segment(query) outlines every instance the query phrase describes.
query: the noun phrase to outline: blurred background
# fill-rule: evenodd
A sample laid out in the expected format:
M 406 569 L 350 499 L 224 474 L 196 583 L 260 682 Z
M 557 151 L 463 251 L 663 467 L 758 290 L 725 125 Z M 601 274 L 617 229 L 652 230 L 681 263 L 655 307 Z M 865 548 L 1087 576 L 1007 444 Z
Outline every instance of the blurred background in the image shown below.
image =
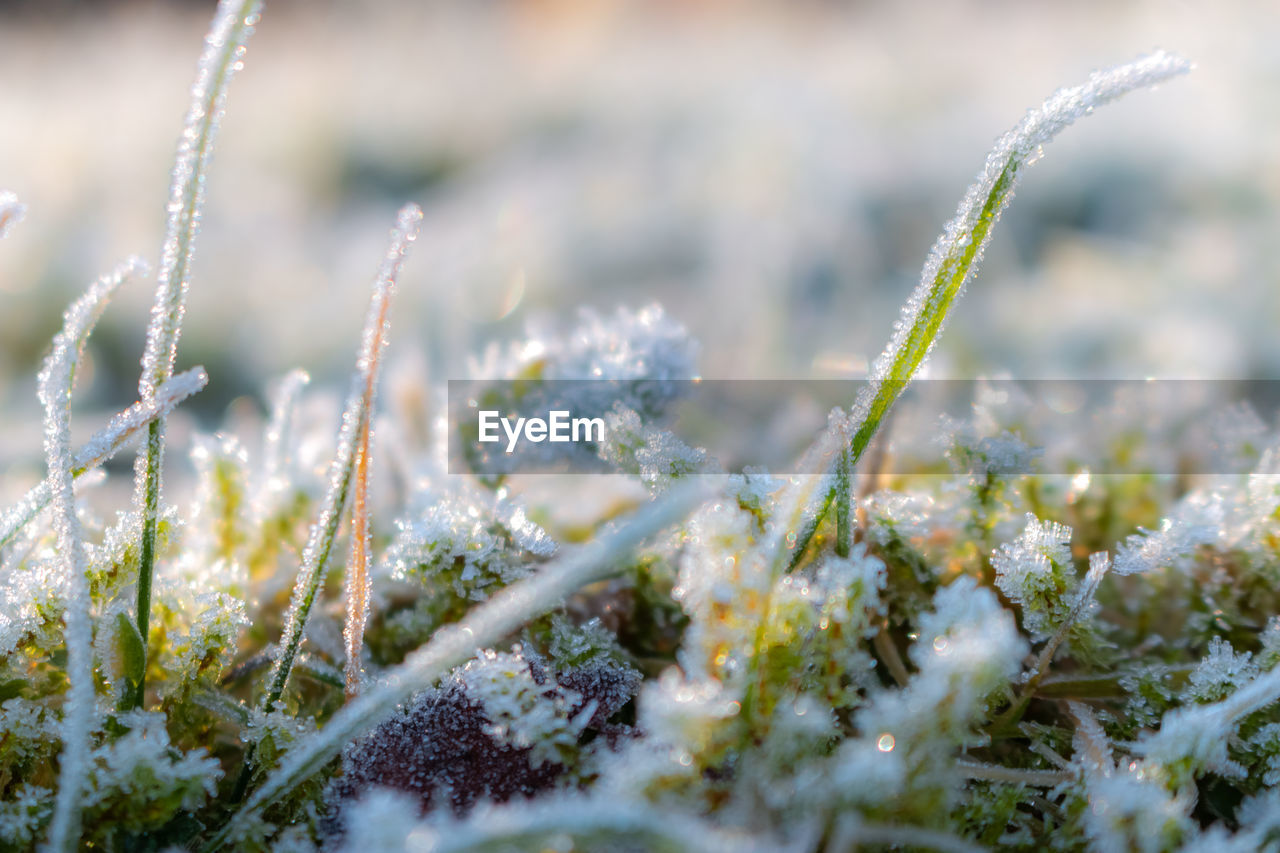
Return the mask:
M 930 367 L 932 376 L 1280 378 L 1280 6 L 1272 2 L 1136 0 L 1049 2 L 711 2 L 571 0 L 270 2 L 232 91 L 211 176 L 179 365 L 205 364 L 213 379 L 192 410 L 212 425 L 235 399 L 258 399 L 269 380 L 301 366 L 320 382 L 343 381 L 351 368 L 369 286 L 398 205 L 417 200 L 427 212 L 423 233 L 403 275 L 392 327 L 392 358 L 435 380 L 460 377 L 484 342 L 515 337 L 531 317 L 571 324 L 576 308 L 661 303 L 702 342 L 701 375 L 718 378 L 857 377 L 880 350 L 929 248 L 997 137 L 1059 86 L 1080 83 L 1090 71 L 1162 46 L 1197 62 L 1194 75 L 1111 106 L 1063 133 L 1025 179 Z M 64 308 L 92 279 L 132 252 L 155 262 L 163 233 L 169 169 L 212 2 L 0 3 L 0 183 L 28 205 L 28 216 L 0 246 L 0 463 L 39 452 L 34 377 Z M 95 334 L 76 405 L 88 413 L 118 410 L 133 400 L 152 279 L 123 291 Z

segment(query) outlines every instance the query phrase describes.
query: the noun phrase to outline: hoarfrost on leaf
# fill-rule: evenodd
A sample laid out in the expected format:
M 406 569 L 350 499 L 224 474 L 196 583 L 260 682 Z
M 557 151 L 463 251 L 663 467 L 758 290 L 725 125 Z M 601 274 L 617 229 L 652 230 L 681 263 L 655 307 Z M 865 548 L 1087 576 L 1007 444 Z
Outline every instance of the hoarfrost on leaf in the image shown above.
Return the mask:
M 1001 546 L 991 555 L 991 563 L 996 573 L 995 584 L 1005 596 L 1022 607 L 1024 624 L 1035 637 L 1046 637 L 1065 623 L 1071 614 L 1076 597 L 1076 579 L 1070 551 L 1071 529 L 1058 523 L 1040 520 L 1027 513 L 1025 530 L 1016 541 Z

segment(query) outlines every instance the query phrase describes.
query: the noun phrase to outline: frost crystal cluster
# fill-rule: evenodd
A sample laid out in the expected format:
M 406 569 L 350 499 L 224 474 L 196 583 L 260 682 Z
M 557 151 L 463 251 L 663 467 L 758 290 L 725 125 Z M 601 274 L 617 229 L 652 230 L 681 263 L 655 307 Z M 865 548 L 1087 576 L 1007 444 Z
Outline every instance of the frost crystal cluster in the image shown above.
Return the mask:
M 871 377 L 805 453 L 815 477 L 732 471 L 666 430 L 678 380 L 697 378 L 696 344 L 659 306 L 580 316 L 568 329 L 532 328 L 524 341 L 490 349 L 472 364 L 477 402 L 497 410 L 561 401 L 576 414 L 608 419 L 607 437 L 582 452 L 613 472 L 610 489 L 552 496 L 498 470 L 447 475 L 440 449 L 462 425 L 427 409 L 439 389 L 381 388 L 382 363 L 396 358 L 393 298 L 424 213 L 403 207 L 375 273 L 345 401 L 312 387 L 300 369 L 277 381 L 255 426 L 242 416 L 182 447 L 165 432 L 165 417 L 209 380 L 201 368 L 176 372 L 192 262 L 216 128 L 260 13 L 259 3 L 222 0 L 206 43 L 178 152 L 137 396 L 82 447 L 71 442 L 72 394 L 84 344 L 113 292 L 144 271 L 132 260 L 97 282 L 68 311 L 39 377 L 46 475 L 0 514 L 0 850 L 553 850 L 846 851 L 856 849 L 1186 851 L 1280 850 L 1280 437 L 1253 412 L 1230 408 L 1206 428 L 1227 477 L 1044 475 L 1045 434 L 980 389 L 972 420 L 944 422 L 923 476 L 890 472 L 869 451 L 903 387 L 923 364 L 977 263 L 1018 177 L 1057 132 L 1104 103 L 1187 70 L 1185 61 L 1159 52 L 1060 91 L 1000 140 L 933 252 Z M 1184 449 L 1138 446 L 1121 416 L 1103 421 L 1090 441 L 1095 471 Z M 132 503 L 113 500 L 103 462 L 140 443 Z M 0 237 L 23 217 L 24 206 L 0 191 Z

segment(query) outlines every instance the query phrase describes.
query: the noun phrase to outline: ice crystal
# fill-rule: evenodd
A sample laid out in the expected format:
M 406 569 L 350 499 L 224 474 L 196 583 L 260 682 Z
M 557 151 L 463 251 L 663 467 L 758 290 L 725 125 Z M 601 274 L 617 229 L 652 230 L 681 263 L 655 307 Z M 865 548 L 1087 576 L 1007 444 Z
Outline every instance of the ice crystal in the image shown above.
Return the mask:
M 795 853 L 804 847 L 767 835 L 763 838 L 725 828 L 696 816 L 660 809 L 628 799 L 613 799 L 597 795 L 581 796 L 552 794 L 532 803 L 518 802 L 482 806 L 463 819 L 450 819 L 446 815 L 406 828 L 404 818 L 394 819 L 388 814 L 374 837 L 385 839 L 389 849 L 410 845 L 423 853 L 460 853 L 477 850 L 536 849 L 540 850 L 581 849 L 628 851 L 676 849 L 708 853 Z M 371 796 L 372 803 L 350 823 L 351 828 L 364 827 L 378 815 L 397 806 L 402 800 Z M 351 838 L 342 850 L 349 853 L 366 847 Z
M 1117 547 L 1113 570 L 1116 575 L 1140 574 L 1161 567 L 1181 567 L 1197 546 L 1214 542 L 1218 535 L 1218 525 L 1204 518 L 1196 495 L 1190 495 L 1178 507 L 1178 511 L 1162 520 L 1157 530 L 1140 529 L 1139 533 L 1131 535 Z
M 356 801 L 346 809 L 342 833 L 347 841 L 342 849 L 355 853 L 370 850 L 391 850 L 405 847 L 410 837 L 418 828 L 420 823 L 419 812 L 420 806 L 417 798 L 398 790 L 381 787 L 374 787 L 362 793 Z
M 26 211 L 26 207 L 12 191 L 0 191 L 0 240 L 9 234 L 10 229 L 24 218 Z
M 1188 815 L 1190 803 L 1186 797 L 1173 796 L 1159 785 L 1140 777 L 1133 771 L 1091 775 L 1088 787 L 1088 805 L 1084 813 L 1084 830 L 1094 848 L 1103 853 L 1126 853 L 1133 850 L 1142 853 L 1158 853 L 1177 848 L 1180 842 L 1190 837 L 1195 829 Z
M 965 576 L 940 590 L 935 598 L 935 610 L 921 615 L 918 632 L 920 638 L 909 651 L 920 672 L 903 691 L 884 693 L 857 714 L 860 732 L 877 740 L 887 733 L 895 747 L 928 749 L 928 742 L 940 738 L 962 742 L 970 736 L 970 727 L 983 714 L 985 699 L 1015 676 L 1028 649 L 1010 617 L 992 593 Z
M 661 418 L 673 401 L 683 393 L 681 381 L 694 378 L 697 347 L 684 328 L 671 321 L 657 304 L 634 312 L 623 308 L 607 318 L 586 310 L 580 312 L 579 325 L 563 335 L 531 328 L 526 339 L 505 348 L 491 346 L 472 372 L 478 379 L 473 396 L 484 400 L 486 409 L 543 413 L 554 410 L 571 411 L 575 418 L 610 418 L 612 412 L 635 412 L 635 432 Z M 487 473 L 505 472 L 526 464 L 546 465 L 568 457 L 587 465 L 596 452 L 592 442 L 524 443 L 512 453 L 495 451 L 481 454 L 471 461 Z M 636 467 L 630 457 L 617 459 L 605 458 L 620 465 Z M 656 432 L 655 441 L 668 441 Z
M 257 495 L 256 513 L 260 519 L 268 517 L 277 509 L 276 502 L 282 499 L 286 484 L 294 478 L 295 418 L 299 397 L 310 381 L 310 377 L 305 371 L 295 370 L 285 375 L 279 382 L 272 396 L 271 412 L 265 436 L 262 466 L 259 470 L 259 480 L 255 490 Z
M 670 319 L 658 304 L 633 311 L 622 307 L 606 318 L 586 309 L 579 311 L 579 324 L 564 334 L 548 328 L 531 327 L 525 340 L 502 348 L 492 345 L 471 372 L 483 378 L 538 378 L 548 380 L 606 380 L 620 384 L 626 395 L 574 411 L 599 415 L 617 402 L 650 417 L 660 413 L 674 394 L 670 380 L 693 379 L 697 348 L 684 328 Z
M 190 453 L 199 479 L 184 549 L 196 573 L 203 578 L 216 578 L 218 585 L 242 593 L 246 582 L 243 550 L 248 541 L 249 519 L 249 472 L 248 455 L 237 439 L 228 435 L 198 436 Z
M 250 625 L 244 602 L 223 592 L 199 592 L 184 608 L 185 612 L 194 614 L 185 637 L 172 638 L 175 661 L 172 667 L 171 682 L 174 690 L 189 690 L 200 678 L 215 683 L 232 659 L 240 632 Z
M 689 447 L 669 431 L 644 424 L 638 413 L 619 402 L 605 415 L 604 439 L 598 446 L 598 455 L 618 470 L 638 477 L 651 493 L 657 493 L 667 488 L 677 479 L 703 473 L 718 473 L 719 466 L 704 449 Z
M 1205 772 L 1213 772 L 1230 777 L 1243 775 L 1243 768 L 1229 756 L 1228 745 L 1236 733 L 1240 720 L 1249 714 L 1280 700 L 1280 669 L 1274 669 L 1256 677 L 1216 703 L 1174 709 L 1165 714 L 1157 731 L 1146 736 L 1136 745 L 1136 749 L 1174 788 L 1183 785 L 1193 777 Z
M 0 589 L 0 656 L 8 656 L 24 644 L 35 639 L 39 634 L 44 633 L 61 617 L 64 610 L 70 581 L 68 573 L 58 564 L 51 560 L 33 560 L 10 573 Z M 53 638 L 49 637 L 40 645 L 52 644 Z
M 733 677 L 742 675 L 749 661 L 758 627 L 766 615 L 768 597 L 775 584 L 773 568 L 768 554 L 758 546 L 763 537 L 756 518 L 735 503 L 717 502 L 701 510 L 688 524 L 688 544 L 681 558 L 679 576 L 672 594 L 692 620 L 681 648 L 681 663 L 686 672 L 695 677 Z
M 14 849 L 30 848 L 38 836 L 41 827 L 47 822 L 52 809 L 51 804 L 55 793 L 47 788 L 32 784 L 24 784 L 17 787 L 0 806 L 0 841 Z
M 158 828 L 179 811 L 193 811 L 216 793 L 216 784 L 223 774 L 219 763 L 200 749 L 184 753 L 173 746 L 165 727 L 165 715 L 135 711 L 118 717 L 119 724 L 129 730 L 124 735 L 106 743 L 93 752 L 83 807 L 87 826 L 98 816 L 115 815 L 118 825 L 135 832 Z
M 544 530 L 528 518 L 522 506 L 497 494 L 460 487 L 455 493 L 425 494 L 419 499 L 426 505 L 398 521 L 398 534 L 386 552 L 381 573 L 422 586 L 422 596 L 412 610 L 395 614 L 395 624 L 410 637 L 420 641 L 438 626 L 461 617 L 470 606 L 533 572 L 537 562 L 554 554 L 557 546 Z
M 1247 403 L 1238 403 L 1213 413 L 1209 428 L 1214 470 L 1226 472 L 1246 471 L 1257 465 L 1267 445 L 1269 430 L 1252 406 Z
M 1016 475 L 1030 473 L 1033 463 L 1044 454 L 1042 449 L 1031 447 L 1018 436 L 1007 430 L 995 435 L 981 435 L 973 422 L 945 419 L 941 429 L 942 439 L 948 447 L 946 454 L 954 469 L 959 473 L 966 473 L 980 480 L 1003 479 Z
M 676 758 L 677 763 L 689 767 L 692 762 L 686 757 L 689 753 L 706 751 L 708 745 L 716 739 L 723 724 L 741 712 L 741 702 L 737 693 L 716 679 L 690 679 L 670 668 L 656 680 L 645 684 L 639 698 L 640 716 L 648 736 L 656 743 L 680 751 Z M 650 744 L 636 744 L 623 757 L 625 762 L 633 753 L 652 751 Z
M 937 500 L 930 494 L 883 491 L 871 495 L 859 504 L 868 515 L 868 536 L 877 544 L 886 545 L 895 540 L 906 542 L 928 536 L 937 511 Z
M 1225 698 L 1258 675 L 1258 666 L 1251 661 L 1252 655 L 1248 652 L 1236 653 L 1231 644 L 1215 636 L 1210 643 L 1207 656 L 1199 663 L 1191 674 L 1183 694 L 1184 701 L 1202 703 L 1218 701 Z
M 1046 637 L 1065 622 L 1075 602 L 1076 579 L 1070 552 L 1071 528 L 1052 522 L 1043 522 L 1028 513 L 1023 533 L 1016 542 L 1004 544 L 992 554 L 991 562 L 996 574 L 996 585 L 1009 599 L 1022 607 L 1024 624 L 1035 636 Z
M 726 494 L 736 499 L 739 505 L 760 517 L 770 515 L 774 507 L 775 495 L 782 486 L 782 482 L 768 473 L 765 469 L 753 466 L 746 466 L 741 474 L 730 474 L 725 488 Z
M 468 696 L 481 705 L 490 724 L 483 730 L 497 741 L 518 749 L 528 749 L 531 763 L 535 768 L 552 761 L 563 761 L 565 752 L 572 749 L 592 714 L 570 718 L 568 710 L 581 703 L 578 694 L 559 691 L 551 696 L 533 679 L 528 662 L 514 655 L 488 651 L 463 667 L 457 676 Z

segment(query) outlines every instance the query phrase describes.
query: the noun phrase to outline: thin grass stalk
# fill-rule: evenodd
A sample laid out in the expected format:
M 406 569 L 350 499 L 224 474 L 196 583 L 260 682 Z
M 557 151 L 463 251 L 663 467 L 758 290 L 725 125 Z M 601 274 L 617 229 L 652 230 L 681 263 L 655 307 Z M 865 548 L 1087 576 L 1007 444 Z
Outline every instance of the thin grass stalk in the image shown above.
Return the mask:
M 195 245 L 205 193 L 205 180 L 231 77 L 242 67 L 247 43 L 260 17 L 262 0 L 220 0 L 199 65 L 172 175 L 166 235 L 162 248 L 155 300 L 151 313 L 139 384 L 139 393 L 145 401 L 173 375 Z M 139 459 L 136 477 L 137 502 L 142 510 L 142 534 L 137 585 L 137 626 L 145 648 L 148 636 L 152 580 L 160 502 L 164 441 L 164 417 L 150 423 L 144 456 Z M 136 686 L 131 705 L 141 708 L 145 699 L 145 679 Z
M 344 672 L 345 691 L 348 700 L 359 694 L 361 675 L 361 658 L 363 639 L 369 608 L 370 584 L 368 569 L 371 547 L 371 530 L 368 501 L 369 455 L 369 425 L 366 421 L 357 453 L 351 527 L 351 550 L 344 581 L 346 610 L 344 629 L 344 642 L 346 657 Z
M 994 225 L 1010 201 L 1021 169 L 1038 159 L 1043 145 L 1080 117 L 1134 89 L 1152 86 L 1190 70 L 1190 62 L 1162 50 L 1136 60 L 1092 75 L 1084 84 L 1059 90 L 1000 139 L 926 260 L 920 283 L 904 305 L 891 340 L 872 367 L 870 378 L 859 394 L 848 419 L 850 465 L 855 467 L 891 408 L 934 348 L 951 308 L 977 269 Z M 818 512 L 805 517 L 796 534 L 789 567 L 795 568 L 835 497 L 835 486 L 829 484 Z M 806 488 L 792 505 L 810 501 Z
M 70 405 L 76 370 L 87 338 L 113 293 L 144 265 L 133 258 L 96 282 L 66 313 L 63 328 L 54 339 L 53 348 L 39 376 L 39 396 L 44 409 L 46 458 L 49 472 L 58 555 L 67 578 L 68 592 L 64 616 L 68 687 L 62 710 L 62 751 L 59 761 L 58 789 L 46 849 L 52 851 L 76 850 L 80 832 L 80 806 L 88 773 L 96 700 L 93 672 L 92 628 L 86 552 L 75 507 L 73 466 L 70 433 Z
M 265 711 L 273 711 L 283 695 L 302 640 L 307 620 L 319 592 L 352 486 L 361 448 L 366 448 L 376 391 L 378 370 L 389 324 L 389 303 L 409 245 L 416 237 L 423 213 L 417 206 L 409 204 L 400 211 L 396 226 L 391 233 L 390 245 L 375 280 L 352 385 L 345 405 L 335 453 L 328 472 L 328 487 L 320 513 L 310 529 L 285 621 L 279 652 L 260 706 Z M 254 770 L 256 749 L 250 746 L 233 792 L 233 801 L 239 801 L 246 792 Z
M 409 244 L 415 239 L 422 215 L 417 205 L 409 205 L 400 211 L 396 228 L 392 232 L 390 246 L 375 282 L 353 383 L 345 407 L 335 455 L 329 470 L 329 485 L 320 514 L 311 528 L 286 618 L 281 648 L 261 707 L 271 711 L 282 695 L 311 610 L 319 591 L 351 488 L 361 437 L 367 437 L 376 391 L 378 368 L 387 333 L 389 302 Z
M 651 537 L 686 518 L 712 492 L 700 478 L 690 478 L 636 512 L 628 522 L 543 566 L 537 573 L 502 590 L 474 608 L 459 622 L 439 629 L 425 645 L 409 655 L 403 663 L 388 670 L 378 682 L 335 713 L 321 732 L 295 745 L 272 775 L 253 793 L 228 824 L 210 839 L 205 851 L 221 849 L 247 821 L 323 768 L 349 741 L 379 724 L 416 693 L 433 685 L 445 672 L 473 657 L 478 649 L 489 647 L 529 621 L 559 605 L 564 598 L 586 584 L 609 577 L 625 567 L 624 558 Z
M 843 449 L 839 457 L 835 487 L 835 497 L 837 509 L 837 534 L 835 548 L 838 557 L 848 558 L 852 550 L 855 523 L 852 506 L 852 455 L 850 450 Z
M 108 425 L 94 435 L 72 456 L 72 475 L 78 479 L 97 468 L 125 447 L 157 419 L 166 416 L 189 397 L 200 391 L 207 385 L 208 377 L 203 368 L 197 367 L 175 376 L 158 389 L 153 399 L 137 402 L 113 416 Z M 53 486 L 50 479 L 46 478 L 28 491 L 18 502 L 0 514 L 0 549 L 9 546 L 17 536 L 52 500 Z

